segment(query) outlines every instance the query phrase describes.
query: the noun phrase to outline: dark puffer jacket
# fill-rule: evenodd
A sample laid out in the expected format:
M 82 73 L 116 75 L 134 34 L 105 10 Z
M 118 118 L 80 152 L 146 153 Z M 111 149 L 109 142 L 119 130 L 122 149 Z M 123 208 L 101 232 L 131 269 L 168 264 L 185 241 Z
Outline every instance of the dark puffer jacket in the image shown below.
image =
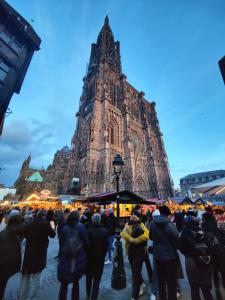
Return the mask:
M 107 252 L 108 246 L 108 231 L 100 224 L 94 224 L 89 228 L 88 233 L 88 237 L 90 242 L 90 246 L 88 247 L 87 256 L 87 274 L 88 274 L 95 278 L 101 278 L 104 266 L 104 260 Z
M 83 276 L 86 270 L 86 264 L 87 260 L 85 248 L 89 245 L 89 242 L 86 230 L 83 224 L 82 224 L 77 221 L 72 225 L 70 225 L 66 224 L 62 229 L 62 231 L 60 235 L 60 251 L 58 268 L 57 270 L 58 280 L 62 282 L 64 281 L 69 282 L 73 282 Z M 62 250 L 65 246 L 67 237 L 70 235 L 71 229 L 71 228 L 77 230 L 78 230 L 80 238 L 83 243 L 83 245 L 78 251 L 76 255 L 76 260 L 72 259 L 69 258 L 63 255 L 63 251 Z
M 216 220 L 211 218 L 212 219 L 208 219 L 206 218 L 207 214 L 203 215 L 202 229 L 207 240 L 207 244 L 212 251 L 212 258 L 213 266 L 222 271 L 223 272 L 225 272 L 225 233 L 223 229 L 218 228 Z
M 23 226 L 21 225 L 8 225 L 4 230 L 0 232 L 0 276 L 1 278 L 5 277 L 9 277 L 16 273 L 20 271 L 21 263 L 21 240 L 20 238 L 23 232 Z
M 51 226 L 49 222 L 46 221 L 45 217 L 41 216 L 37 216 L 32 222 L 25 226 L 24 232 L 24 236 L 26 240 L 24 259 L 22 270 L 22 273 L 32 274 L 33 273 L 37 273 L 41 271 L 45 268 L 46 264 L 47 256 L 47 251 L 49 242 L 48 237 L 55 238 L 55 232 Z
M 155 259 L 159 261 L 165 261 L 177 258 L 177 254 L 175 249 L 179 249 L 179 234 L 177 229 L 175 225 L 171 223 L 167 216 L 159 215 L 161 216 L 155 216 L 154 219 L 150 225 L 150 229 L 149 234 L 150 239 L 153 240 L 153 254 Z

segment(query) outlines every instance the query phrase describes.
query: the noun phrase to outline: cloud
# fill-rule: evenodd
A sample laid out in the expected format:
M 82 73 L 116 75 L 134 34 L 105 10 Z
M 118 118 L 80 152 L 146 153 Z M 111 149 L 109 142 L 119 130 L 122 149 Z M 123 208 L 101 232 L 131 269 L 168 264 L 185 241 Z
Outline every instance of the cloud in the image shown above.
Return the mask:
M 56 150 L 55 137 L 56 135 L 54 127 L 49 124 L 33 119 L 32 120 L 22 121 L 21 120 L 13 121 L 5 127 L 2 138 L 0 142 L 0 167 L 3 168 L 0 172 L 0 183 L 4 183 L 7 185 L 12 185 L 18 177 L 20 168 L 22 163 L 27 156 L 31 153 L 32 155 L 32 160 L 31 164 L 41 168 L 42 165 L 46 167 L 52 160 L 54 154 Z

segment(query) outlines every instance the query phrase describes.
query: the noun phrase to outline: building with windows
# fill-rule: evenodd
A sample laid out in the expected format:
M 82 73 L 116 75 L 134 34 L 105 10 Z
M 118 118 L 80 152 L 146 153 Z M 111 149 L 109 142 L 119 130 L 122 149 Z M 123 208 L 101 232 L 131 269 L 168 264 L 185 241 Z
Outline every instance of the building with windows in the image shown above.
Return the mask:
M 225 206 L 225 177 L 221 177 L 221 178 L 214 180 L 210 182 L 195 186 L 196 187 L 192 188 L 192 194 L 194 194 L 198 199 L 198 197 L 202 198 L 206 200 L 209 200 L 214 203 L 216 201 L 222 201 L 224 206 Z
M 156 111 L 156 103 L 147 101 L 144 92 L 139 91 L 130 84 L 122 71 L 120 52 L 120 43 L 114 40 L 114 36 L 109 24 L 109 20 L 107 16 L 96 43 L 91 44 L 91 53 L 87 72 L 83 80 L 83 91 L 80 100 L 80 105 L 77 114 L 77 126 L 72 140 L 73 158 L 73 173 L 70 178 L 79 178 L 81 189 L 90 194 L 115 190 L 115 179 L 113 175 L 112 162 L 116 154 L 122 155 L 125 165 L 121 178 L 121 189 L 126 189 L 134 192 L 145 198 L 154 197 L 165 199 L 172 195 L 172 184 L 167 157 Z
M 180 185 L 181 191 L 184 195 L 188 195 L 188 197 L 192 189 L 200 185 L 211 182 L 220 178 L 221 178 L 225 177 L 225 170 L 214 170 L 216 171 L 212 171 L 197 173 L 188 175 L 180 179 Z
M 39 37 L 28 22 L 4 0 L 0 0 L 0 5 L 0 135 L 2 130 L 4 119 L 7 114 L 7 110 L 13 93 L 19 93 L 24 79 L 33 55 L 34 51 L 38 51 L 41 41 Z

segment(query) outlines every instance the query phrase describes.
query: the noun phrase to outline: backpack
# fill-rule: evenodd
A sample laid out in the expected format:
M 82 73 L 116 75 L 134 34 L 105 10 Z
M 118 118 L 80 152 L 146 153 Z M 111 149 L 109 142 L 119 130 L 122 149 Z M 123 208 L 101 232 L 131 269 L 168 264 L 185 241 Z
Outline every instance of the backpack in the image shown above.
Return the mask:
M 65 226 L 64 229 L 63 236 L 64 242 L 61 251 L 61 255 L 67 258 L 72 259 L 76 258 L 76 255 L 83 245 L 83 243 L 80 237 L 79 232 L 76 228 L 73 228 L 69 226 Z
M 191 232 L 192 238 L 192 245 L 191 243 L 193 258 L 196 263 L 197 264 L 201 266 L 206 266 L 211 264 L 212 258 L 212 254 L 210 249 L 207 245 L 205 241 L 205 236 L 202 234 L 198 232 Z
M 211 251 L 214 262 L 218 268 L 220 270 L 225 271 L 225 248 L 222 241 L 219 231 L 217 233 L 209 232 L 208 232 L 205 234 L 206 238 L 206 243 L 209 248 Z

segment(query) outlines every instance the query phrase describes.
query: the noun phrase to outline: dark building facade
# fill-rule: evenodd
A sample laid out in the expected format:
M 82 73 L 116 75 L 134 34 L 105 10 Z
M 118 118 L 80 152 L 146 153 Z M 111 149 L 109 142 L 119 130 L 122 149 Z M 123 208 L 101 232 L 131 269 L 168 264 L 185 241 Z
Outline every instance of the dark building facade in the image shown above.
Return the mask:
M 220 178 L 225 177 L 225 170 L 216 170 L 214 171 L 202 172 L 200 173 L 190 174 L 180 179 L 180 185 L 181 191 L 184 195 L 188 193 L 193 188 L 199 185 L 213 181 Z
M 219 65 L 222 76 L 224 83 L 225 85 L 225 56 L 219 61 Z
M 24 79 L 33 55 L 34 51 L 39 50 L 39 48 L 41 41 L 29 23 L 5 1 L 1 0 L 0 3 L 0 127 L 2 131 L 5 116 L 13 93 L 19 93 Z
M 34 192 L 36 190 L 40 190 L 44 188 L 43 182 L 31 182 L 27 180 L 27 179 L 35 173 L 37 172 L 41 175 L 40 176 L 44 177 L 46 172 L 43 168 L 41 170 L 39 169 L 34 168 L 30 167 L 31 157 L 31 153 L 24 161 L 21 167 L 20 173 L 19 176 L 14 185 L 14 188 L 16 188 L 16 194 L 21 195 L 21 197 L 22 197 L 29 194 L 30 193 Z
M 31 154 L 26 158 L 22 164 L 19 176 L 14 185 L 17 190 L 16 193 L 23 196 L 26 196 L 36 190 L 39 191 L 43 189 L 47 189 L 54 195 L 66 193 L 68 192 L 71 185 L 72 163 L 72 150 L 68 146 L 64 146 L 61 150 L 57 150 L 54 156 L 53 161 L 46 170 L 42 168 L 38 169 L 30 167 L 31 161 Z M 31 176 L 38 172 L 43 180 L 40 182 L 33 182 L 28 180 L 30 176 Z
M 121 178 L 121 188 L 127 189 L 136 193 L 146 198 L 151 197 L 158 197 L 165 199 L 173 193 L 171 180 L 167 157 L 155 107 L 155 102 L 148 102 L 145 98 L 145 94 L 137 90 L 127 81 L 127 77 L 122 72 L 120 53 L 120 43 L 115 40 L 109 24 L 109 20 L 106 16 L 103 27 L 97 39 L 97 42 L 92 44 L 89 64 L 86 76 L 84 78 L 83 91 L 80 100 L 79 110 L 77 114 L 77 126 L 72 140 L 73 158 L 73 178 L 79 178 L 81 186 L 81 190 L 86 190 L 86 194 L 111 191 L 115 190 L 115 185 L 113 173 L 112 162 L 116 154 L 121 154 L 124 160 L 125 166 Z

